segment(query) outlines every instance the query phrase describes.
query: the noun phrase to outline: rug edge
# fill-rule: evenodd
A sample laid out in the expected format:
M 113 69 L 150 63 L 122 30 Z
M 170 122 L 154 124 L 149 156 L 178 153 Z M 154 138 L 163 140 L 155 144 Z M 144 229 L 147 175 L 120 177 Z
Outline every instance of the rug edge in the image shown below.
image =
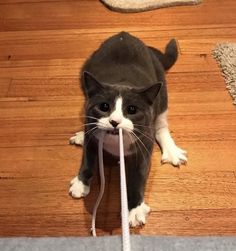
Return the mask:
M 182 1 L 175 3 L 169 3 L 155 4 L 149 5 L 145 7 L 135 8 L 125 8 L 121 7 L 118 5 L 113 5 L 108 2 L 106 1 L 108 0 L 100 0 L 107 8 L 113 11 L 119 12 L 122 13 L 135 13 L 149 11 L 157 9 L 173 7 L 178 6 L 187 6 L 198 5 L 202 3 L 204 1 L 202 0 L 190 0 L 187 2 L 180 2 Z
M 223 56 L 223 52 L 227 49 L 229 45 L 235 45 L 236 47 L 236 43 L 229 43 L 225 42 L 223 43 L 218 43 L 212 51 L 212 55 L 216 61 L 220 69 L 222 75 L 226 84 L 226 88 L 228 91 L 233 101 L 233 104 L 236 105 L 236 91 L 232 86 L 232 82 L 233 80 L 236 84 L 236 79 L 232 80 L 231 77 L 233 75 L 236 73 L 234 69 L 227 69 L 227 71 L 225 70 L 226 66 L 222 61 Z

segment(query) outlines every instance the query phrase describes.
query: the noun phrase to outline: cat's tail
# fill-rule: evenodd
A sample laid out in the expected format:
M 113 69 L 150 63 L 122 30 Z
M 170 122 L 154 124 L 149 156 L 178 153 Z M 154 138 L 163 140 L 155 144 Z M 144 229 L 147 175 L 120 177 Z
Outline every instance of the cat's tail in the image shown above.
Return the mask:
M 165 53 L 163 53 L 157 49 L 152 47 L 149 47 L 151 50 L 159 60 L 162 64 L 165 70 L 167 70 L 171 68 L 174 64 L 176 61 L 178 57 L 178 51 L 177 44 L 175 39 L 171 39 L 167 45 L 165 49 Z

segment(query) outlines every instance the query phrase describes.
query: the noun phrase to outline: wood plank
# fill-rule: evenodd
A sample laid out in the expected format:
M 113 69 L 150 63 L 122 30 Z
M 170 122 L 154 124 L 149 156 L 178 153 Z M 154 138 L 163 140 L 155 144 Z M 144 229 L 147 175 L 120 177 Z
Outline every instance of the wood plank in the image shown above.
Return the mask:
M 0 4 L 5 5 L 3 4 L 7 4 L 22 3 L 33 3 L 48 2 L 55 2 L 64 1 L 62 0 L 1 0 Z
M 84 117 L 80 117 L 73 119 L 65 119 L 61 118 L 55 119 L 41 119 L 17 120 L 0 120 L 1 127 L 0 128 L 0 147 L 14 147 L 47 146 L 52 146 L 67 145 L 69 142 L 69 138 L 76 132 L 84 129 L 83 126 Z
M 7 96 L 9 88 L 10 88 L 11 80 L 10 78 L 0 78 L 0 98 L 5 97 Z
M 101 42 L 120 31 L 118 28 L 116 32 L 110 29 L 104 29 L 103 31 L 95 29 L 88 33 L 83 29 L 79 29 L 66 31 L 68 30 L 59 31 L 55 30 L 51 31 L 43 31 L 37 32 L 33 31 L 25 32 L 4 32 L 0 33 L 0 59 L 8 61 L 17 60 L 47 59 L 68 58 L 86 58 L 93 51 L 98 48 Z M 207 54 L 218 43 L 222 41 L 234 41 L 236 36 L 236 27 L 232 27 L 227 30 L 223 27 L 215 27 L 207 26 L 206 28 L 192 27 L 185 27 L 185 29 L 181 29 L 178 27 L 175 26 L 171 27 L 162 27 L 162 29 L 151 31 L 141 31 L 136 28 L 130 30 L 131 34 L 136 36 L 143 40 L 146 44 L 163 49 L 167 43 L 172 37 L 177 39 L 181 49 L 181 53 L 196 53 Z M 190 39 L 189 37 L 189 33 L 194 33 Z
M 22 236 L 30 237 L 43 237 L 41 236 L 50 237 L 81 236 L 91 236 L 90 228 L 91 230 L 91 215 L 76 212 L 75 213 L 67 214 L 69 213 L 53 214 L 49 212 L 47 215 L 32 214 L 34 215 L 23 215 L 10 216 L 0 217 L 0 222 L 1 226 L 0 233 L 1 237 L 12 237 L 17 236 L 24 237 Z M 111 234 L 104 227 L 104 214 L 98 214 L 99 216 L 97 220 L 97 232 L 98 236 L 106 235 Z M 78 202 L 75 208 L 79 207 Z M 66 208 L 63 209 L 66 210 Z
M 24 179 L 24 178 L 30 182 L 30 178 L 44 178 L 48 180 L 56 175 L 64 180 L 64 183 L 67 175 L 67 184 L 78 172 L 80 164 L 82 154 L 82 150 L 74 147 L 67 144 L 65 144 L 61 146 L 48 146 L 26 147 L 2 148 L 0 149 L 1 163 L 1 168 L 0 172 L 1 176 L 1 184 L 3 181 L 7 185 L 6 183 L 8 179 L 19 178 Z
M 79 79 L 77 78 L 52 78 L 54 79 L 48 78 L 50 79 L 15 79 L 13 80 L 8 92 L 8 97 L 29 97 L 54 96 L 77 96 L 81 95 L 80 84 Z
M 50 119 L 57 118 L 77 118 L 82 113 L 82 109 L 81 105 L 84 99 L 83 97 L 78 97 L 77 100 L 67 101 L 41 101 L 27 100 L 11 102 L 1 102 L 0 113 L 0 119 L 10 119 L 13 115 L 15 120 L 24 119 L 28 120 L 33 119 L 52 118 Z

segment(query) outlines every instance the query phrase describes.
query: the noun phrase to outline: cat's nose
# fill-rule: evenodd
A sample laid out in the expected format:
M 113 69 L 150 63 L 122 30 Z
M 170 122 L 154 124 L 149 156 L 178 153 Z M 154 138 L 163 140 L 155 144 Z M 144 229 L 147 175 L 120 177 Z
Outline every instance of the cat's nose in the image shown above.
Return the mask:
M 111 125 L 115 128 L 117 127 L 119 123 L 118 122 L 114 120 L 111 120 L 109 121 Z

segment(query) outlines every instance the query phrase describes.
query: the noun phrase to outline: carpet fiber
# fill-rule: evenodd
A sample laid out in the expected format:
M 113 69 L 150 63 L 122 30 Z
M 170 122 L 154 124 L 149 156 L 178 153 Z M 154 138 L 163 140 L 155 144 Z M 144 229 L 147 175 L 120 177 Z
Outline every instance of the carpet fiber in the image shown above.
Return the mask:
M 98 238 L 90 237 L 66 238 L 63 237 L 59 238 L 0 238 L 0 251 L 53 251 L 94 251 L 98 250 L 105 251 L 121 251 L 122 249 L 121 236 L 107 236 L 105 237 L 96 237 Z M 133 235 L 131 238 L 131 249 L 135 251 L 188 251 L 236 251 L 236 238 L 230 237 L 146 237 Z
M 111 9 L 116 11 L 123 12 L 135 12 L 146 11 L 155 9 L 160 8 L 175 6 L 184 5 L 193 5 L 198 4 L 202 2 L 202 0 L 100 0 Z
M 224 77 L 226 82 L 226 87 L 231 95 L 233 99 L 233 102 L 236 106 L 236 44 L 234 43 L 222 43 L 217 46 L 213 51 L 213 55 L 221 68 Z

